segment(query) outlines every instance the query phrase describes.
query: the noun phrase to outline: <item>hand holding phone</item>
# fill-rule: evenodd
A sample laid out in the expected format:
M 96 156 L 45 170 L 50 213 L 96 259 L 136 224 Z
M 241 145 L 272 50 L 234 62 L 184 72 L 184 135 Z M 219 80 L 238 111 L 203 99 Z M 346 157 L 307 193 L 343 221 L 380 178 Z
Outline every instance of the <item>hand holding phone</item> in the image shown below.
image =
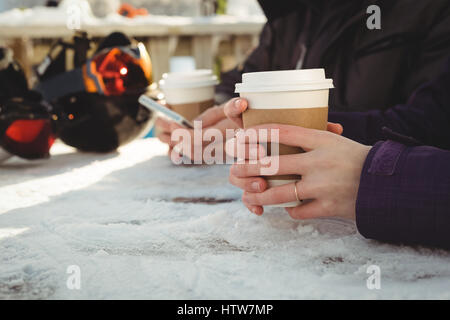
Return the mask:
M 192 123 L 184 117 L 163 105 L 156 102 L 156 101 L 145 95 L 141 95 L 138 100 L 140 104 L 141 104 L 145 107 L 155 112 L 160 114 L 165 117 L 189 129 L 193 129 L 194 127 Z

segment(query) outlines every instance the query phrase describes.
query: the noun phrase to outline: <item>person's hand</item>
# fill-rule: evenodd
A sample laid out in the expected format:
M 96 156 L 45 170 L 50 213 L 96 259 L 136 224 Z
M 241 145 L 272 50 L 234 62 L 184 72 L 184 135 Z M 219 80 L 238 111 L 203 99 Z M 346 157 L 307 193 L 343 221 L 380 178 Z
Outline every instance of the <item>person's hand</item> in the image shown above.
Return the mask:
M 238 129 L 234 123 L 225 117 L 224 119 L 211 126 L 205 126 L 202 122 L 202 128 L 201 133 L 202 135 L 201 139 L 194 139 L 194 129 L 188 129 L 174 122 L 170 122 L 170 132 L 172 132 L 169 144 L 169 155 L 174 162 L 178 163 L 181 157 L 184 156 L 192 160 L 195 160 L 194 153 L 197 150 L 202 152 L 202 162 L 209 163 L 212 161 L 216 160 L 215 155 L 213 158 L 209 159 L 204 158 L 203 152 L 208 145 L 211 144 L 217 143 L 222 152 L 223 157 L 217 160 L 224 162 L 226 154 L 225 149 L 226 130 L 231 129 L 233 130 Z M 174 136 L 175 129 L 180 129 L 184 130 L 186 134 L 183 134 L 183 138 L 189 137 L 190 148 L 185 148 L 185 141 L 181 141 Z M 222 139 L 210 141 L 207 137 L 211 131 L 209 130 L 216 130 L 220 131 Z M 181 149 L 174 149 L 178 147 L 182 146 Z M 186 149 L 190 149 L 189 153 Z
M 224 113 L 228 119 L 234 122 L 239 128 L 243 128 L 242 114 L 248 107 L 248 100 L 241 98 L 233 98 L 224 104 L 223 109 Z M 329 122 L 327 128 L 328 131 L 338 134 L 342 134 L 343 130 L 342 126 L 337 123 L 333 123 Z
M 213 126 L 216 123 L 226 118 L 223 110 L 223 106 L 213 106 L 215 107 L 209 108 L 196 118 L 195 120 L 201 120 L 203 127 Z M 155 129 L 157 133 L 157 137 L 164 143 L 169 144 L 171 135 L 171 127 L 172 121 L 159 117 L 158 117 L 155 123 Z
M 173 147 L 177 143 L 171 142 L 171 137 L 173 130 L 177 129 L 182 127 L 172 121 L 164 119 L 165 118 L 158 117 L 155 123 L 155 131 L 157 134 L 157 136 L 160 141 L 169 145 L 169 156 L 171 155 Z M 221 122 L 226 119 L 223 109 L 223 105 L 221 106 L 216 106 L 209 108 L 194 120 L 202 121 L 202 127 L 204 128 L 213 127 L 220 123 L 220 127 L 223 127 L 224 123 Z M 235 127 L 232 124 L 231 127 Z
M 272 124 L 253 127 L 259 133 L 258 129 L 279 130 L 279 143 L 303 148 L 307 152 L 296 154 L 279 156 L 279 168 L 273 175 L 285 175 L 292 174 L 301 175 L 302 179 L 296 182 L 299 197 L 303 200 L 313 199 L 294 208 L 285 208 L 293 219 L 303 219 L 334 216 L 355 219 L 355 206 L 362 168 L 367 155 L 371 147 L 363 145 L 333 133 L 294 126 Z M 284 185 L 271 188 L 267 188 L 267 183 L 261 176 L 261 168 L 268 165 L 266 159 L 259 159 L 256 164 L 233 164 L 230 170 L 230 175 L 229 179 L 232 184 L 244 190 L 242 200 L 249 210 L 258 215 L 262 214 L 264 205 L 277 204 L 296 201 L 294 182 Z M 237 139 L 233 139 L 227 147 L 227 152 L 236 148 Z M 258 137 L 259 142 L 267 142 L 262 137 Z M 270 132 L 266 137 L 271 137 Z
M 166 144 L 170 144 L 170 137 L 171 133 L 170 130 L 170 126 L 171 122 L 163 118 L 159 117 L 158 117 L 155 122 L 155 131 L 154 131 L 158 139 L 162 142 Z M 171 153 L 171 149 L 169 146 L 169 154 Z
M 160 122 L 160 126 L 166 126 L 166 132 L 158 137 L 164 142 L 169 144 L 169 156 L 171 157 L 175 156 L 177 158 L 172 161 L 178 161 L 181 156 L 185 156 L 194 161 L 194 150 L 204 150 L 205 147 L 211 143 L 222 143 L 221 148 L 223 149 L 225 145 L 225 141 L 209 141 L 203 137 L 207 134 L 209 129 L 219 130 L 223 138 L 226 138 L 226 130 L 230 129 L 234 130 L 238 128 L 233 121 L 227 119 L 224 113 L 224 105 L 216 106 L 208 109 L 193 121 L 202 121 L 202 137 L 201 141 L 196 141 L 193 139 L 194 135 L 194 129 L 187 129 L 174 122 L 165 122 L 164 124 Z M 189 137 L 191 137 L 190 143 L 191 145 L 189 154 L 183 147 L 182 154 L 172 151 L 175 146 L 181 142 L 179 140 L 174 138 L 173 133 L 176 129 L 182 129 L 187 131 Z M 201 159 L 206 163 L 208 159 Z M 200 147 L 195 145 L 200 142 Z M 223 150 L 223 154 L 225 157 L 225 151 Z
M 170 131 L 170 121 L 158 116 L 155 122 L 154 127 L 154 132 L 157 138 L 162 142 L 169 145 L 171 132 Z M 170 108 L 165 102 L 165 100 L 158 100 L 157 102 L 169 108 Z M 169 148 L 169 156 L 171 151 Z

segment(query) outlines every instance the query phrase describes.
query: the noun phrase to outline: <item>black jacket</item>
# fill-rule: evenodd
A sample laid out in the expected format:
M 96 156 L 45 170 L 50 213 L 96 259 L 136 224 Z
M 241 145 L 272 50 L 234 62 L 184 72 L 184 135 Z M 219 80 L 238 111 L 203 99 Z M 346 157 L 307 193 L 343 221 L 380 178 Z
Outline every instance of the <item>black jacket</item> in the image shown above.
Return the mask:
M 235 83 L 240 82 L 242 73 L 260 71 L 295 69 L 302 52 L 305 53 L 302 68 L 325 68 L 327 77 L 334 79 L 335 88 L 330 92 L 330 111 L 348 111 L 385 110 L 395 105 L 406 102 L 413 91 L 422 84 L 432 79 L 439 71 L 450 53 L 450 0 L 380 0 L 376 1 L 354 0 L 287 0 L 283 1 L 259 0 L 268 20 L 260 36 L 260 43 L 243 65 L 227 73 L 222 74 L 221 81 L 216 90 L 219 96 L 226 98 L 233 96 Z M 381 9 L 381 30 L 369 30 L 365 24 L 370 15 L 365 12 L 370 4 L 377 4 Z

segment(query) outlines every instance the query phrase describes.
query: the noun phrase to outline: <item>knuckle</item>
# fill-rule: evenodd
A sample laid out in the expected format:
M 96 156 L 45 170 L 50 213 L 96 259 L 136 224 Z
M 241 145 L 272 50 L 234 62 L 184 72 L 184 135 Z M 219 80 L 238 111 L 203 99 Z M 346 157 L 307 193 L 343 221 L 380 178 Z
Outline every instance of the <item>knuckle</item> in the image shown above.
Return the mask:
M 255 180 L 255 181 L 259 183 L 260 187 L 260 191 L 264 192 L 267 188 L 267 183 L 265 179 L 260 177 Z
M 246 179 L 244 183 L 245 189 L 248 190 L 253 190 L 252 185 L 252 184 L 254 181 L 250 179 Z
M 277 199 L 279 198 L 279 194 L 277 189 L 275 187 L 274 189 L 270 188 L 268 189 L 262 193 L 261 194 L 261 198 L 265 200 L 265 202 L 269 204 L 272 204 L 276 203 Z
M 272 203 L 273 202 L 274 202 L 281 199 L 285 194 L 285 192 L 279 188 L 275 188 L 272 190 L 267 190 L 270 191 L 274 191 L 272 192 L 268 192 L 268 197 Z
M 244 192 L 242 196 L 242 200 L 244 204 L 249 204 L 250 202 L 250 194 L 248 192 Z
M 257 194 L 255 194 L 245 191 L 242 198 L 244 203 L 252 205 L 258 203 Z

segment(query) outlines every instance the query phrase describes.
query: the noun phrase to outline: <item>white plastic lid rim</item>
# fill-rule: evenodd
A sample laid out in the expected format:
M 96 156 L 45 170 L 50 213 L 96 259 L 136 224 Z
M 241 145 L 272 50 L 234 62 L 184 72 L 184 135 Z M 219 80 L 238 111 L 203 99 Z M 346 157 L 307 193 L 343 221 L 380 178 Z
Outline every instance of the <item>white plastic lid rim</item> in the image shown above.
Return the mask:
M 200 69 L 195 71 L 181 72 L 167 73 L 163 74 L 163 78 L 159 82 L 160 88 L 164 90 L 165 89 L 194 88 L 201 87 L 213 86 L 218 84 L 217 78 L 212 72 L 212 70 L 204 69 Z
M 272 92 L 295 91 L 303 91 L 322 90 L 334 88 L 332 79 L 326 79 L 324 69 L 305 69 L 301 70 L 272 71 L 264 72 L 260 72 L 244 73 L 242 76 L 242 83 L 237 83 L 235 87 L 235 93 L 250 92 Z

